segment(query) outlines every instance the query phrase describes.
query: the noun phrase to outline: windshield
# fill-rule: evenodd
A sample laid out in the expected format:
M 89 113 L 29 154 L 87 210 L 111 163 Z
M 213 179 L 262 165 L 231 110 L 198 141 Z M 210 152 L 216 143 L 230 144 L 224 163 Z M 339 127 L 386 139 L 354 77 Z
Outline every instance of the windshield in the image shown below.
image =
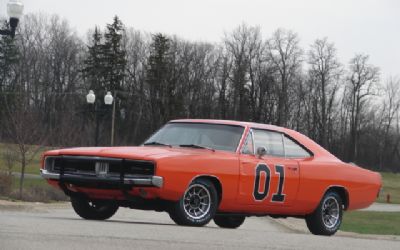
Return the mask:
M 159 145 L 182 146 L 193 145 L 211 149 L 229 151 L 235 152 L 243 132 L 244 128 L 239 126 L 235 126 L 218 124 L 194 123 L 168 123 L 146 141 L 143 145 Z

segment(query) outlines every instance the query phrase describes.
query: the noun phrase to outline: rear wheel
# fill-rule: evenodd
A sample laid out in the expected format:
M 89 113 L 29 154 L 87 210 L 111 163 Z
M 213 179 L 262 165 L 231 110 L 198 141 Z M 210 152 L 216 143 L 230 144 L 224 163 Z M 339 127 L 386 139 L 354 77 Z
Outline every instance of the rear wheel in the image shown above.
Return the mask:
M 222 215 L 218 216 L 218 215 L 214 217 L 214 221 L 219 227 L 226 228 L 230 228 L 232 229 L 237 228 L 243 224 L 245 220 L 245 216 L 226 216 Z
M 218 197 L 216 189 L 212 182 L 206 179 L 199 179 L 193 181 L 189 186 L 180 200 L 172 205 L 169 211 L 170 218 L 178 225 L 197 226 L 202 226 L 207 224 L 214 216 L 216 212 L 218 204 Z
M 332 191 L 328 191 L 324 196 L 316 210 L 311 214 L 306 216 L 306 220 L 307 226 L 311 233 L 318 235 L 325 235 L 329 236 L 335 234 L 341 225 L 343 212 L 343 205 L 342 200 L 339 194 Z
M 118 209 L 118 205 L 111 201 L 91 201 L 87 199 L 80 197 L 71 197 L 71 203 L 74 210 L 79 216 L 85 219 L 94 220 L 104 220 L 108 219 L 114 215 Z

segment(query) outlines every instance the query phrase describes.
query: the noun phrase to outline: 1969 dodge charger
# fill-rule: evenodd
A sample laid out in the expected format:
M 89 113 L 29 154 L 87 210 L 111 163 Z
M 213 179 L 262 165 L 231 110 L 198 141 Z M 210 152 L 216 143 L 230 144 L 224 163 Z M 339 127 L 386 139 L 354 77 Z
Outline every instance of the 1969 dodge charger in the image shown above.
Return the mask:
M 377 173 L 341 161 L 309 138 L 295 131 L 277 126 L 245 122 L 218 120 L 185 120 L 170 121 L 138 147 L 91 147 L 54 150 L 44 153 L 42 162 L 41 175 L 52 185 L 62 189 L 71 199 L 72 207 L 78 215 L 85 219 L 104 220 L 113 216 L 119 207 L 166 211 L 177 225 L 203 226 L 213 219 L 218 226 L 225 228 L 237 228 L 242 224 L 247 216 L 296 217 L 305 218 L 308 228 L 313 234 L 333 235 L 341 226 L 343 211 L 365 208 L 375 201 L 381 187 L 381 176 Z

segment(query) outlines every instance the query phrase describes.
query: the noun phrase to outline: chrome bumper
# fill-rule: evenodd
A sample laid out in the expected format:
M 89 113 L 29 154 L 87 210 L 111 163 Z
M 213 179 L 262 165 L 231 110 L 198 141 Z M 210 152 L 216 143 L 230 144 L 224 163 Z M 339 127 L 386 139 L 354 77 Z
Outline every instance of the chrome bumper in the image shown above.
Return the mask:
M 96 182 L 100 182 L 119 184 L 121 181 L 120 177 L 112 176 L 104 176 L 88 175 L 84 175 L 64 173 L 62 177 L 63 181 L 73 180 L 73 181 Z M 146 186 L 152 186 L 160 188 L 163 186 L 163 177 L 157 176 L 143 177 L 125 176 L 123 179 L 123 184 L 129 185 Z M 60 174 L 56 173 L 50 172 L 44 169 L 40 169 L 41 175 L 43 178 L 47 179 L 60 180 Z

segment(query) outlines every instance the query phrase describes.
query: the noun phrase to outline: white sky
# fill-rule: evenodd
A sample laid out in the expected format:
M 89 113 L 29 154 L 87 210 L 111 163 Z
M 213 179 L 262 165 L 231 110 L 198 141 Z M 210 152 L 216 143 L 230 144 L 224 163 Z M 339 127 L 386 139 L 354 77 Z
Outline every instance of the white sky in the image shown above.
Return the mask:
M 365 53 L 370 55 L 370 62 L 381 68 L 383 78 L 392 75 L 400 76 L 400 0 L 139 0 L 23 0 L 25 7 L 25 13 L 40 13 L 57 14 L 68 20 L 71 25 L 83 38 L 87 30 L 97 25 L 104 27 L 106 23 L 111 23 L 113 15 L 118 15 L 126 26 L 149 32 L 163 32 L 169 34 L 175 34 L 185 39 L 218 42 L 223 38 L 224 32 L 229 32 L 243 22 L 252 25 L 260 25 L 264 37 L 268 37 L 276 29 L 280 27 L 291 29 L 298 33 L 302 41 L 302 46 L 305 50 L 317 38 L 328 37 L 330 41 L 335 43 L 340 58 L 343 63 L 347 63 L 355 53 Z M 5 16 L 5 7 L 8 0 L 0 0 L 0 15 Z

